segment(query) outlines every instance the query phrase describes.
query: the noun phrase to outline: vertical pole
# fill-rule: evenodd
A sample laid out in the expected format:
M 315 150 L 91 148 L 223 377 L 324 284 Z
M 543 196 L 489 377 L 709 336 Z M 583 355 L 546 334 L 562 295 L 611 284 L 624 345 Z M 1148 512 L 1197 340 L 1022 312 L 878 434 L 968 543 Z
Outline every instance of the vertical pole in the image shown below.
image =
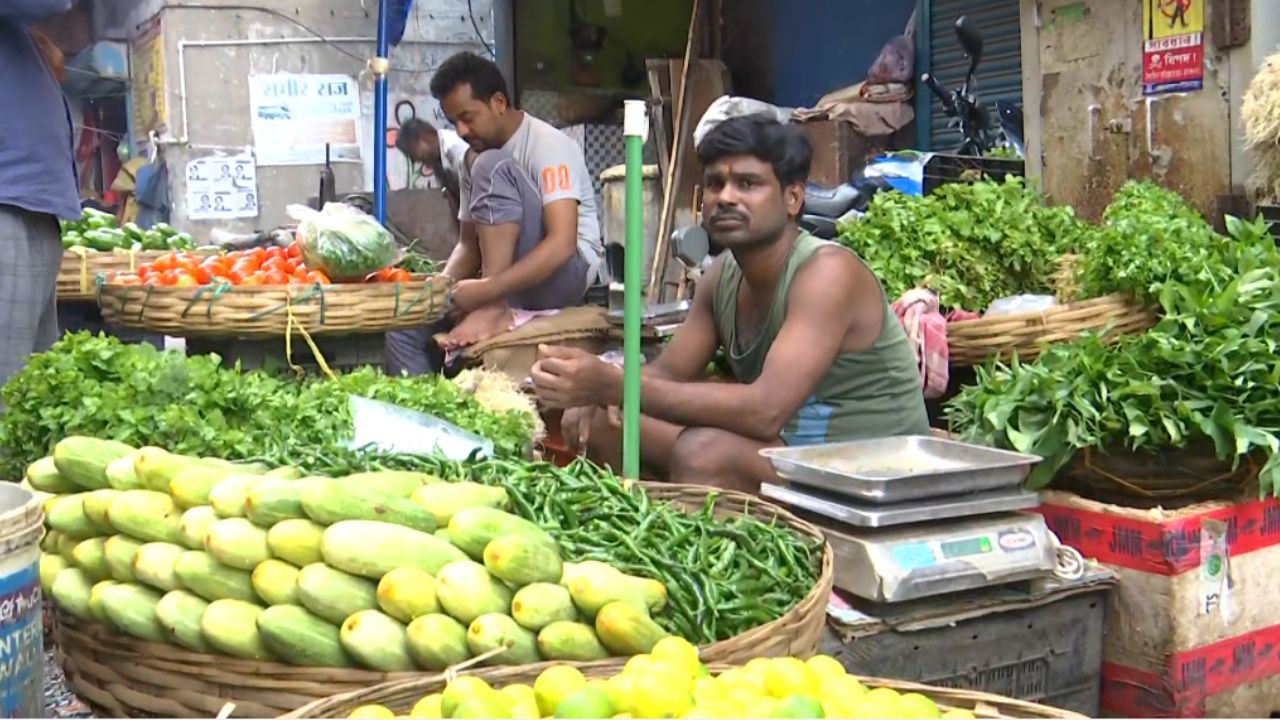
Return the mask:
M 385 224 L 386 206 L 386 161 L 387 105 L 388 101 L 387 68 L 389 53 L 388 28 L 389 20 L 389 10 L 387 0 L 379 0 L 378 9 L 376 44 L 376 54 L 378 59 L 375 69 L 374 130 L 373 144 L 374 160 L 374 202 L 375 216 L 379 223 Z
M 643 300 L 645 242 L 643 224 L 643 147 L 648 131 L 647 105 L 644 100 L 625 100 L 624 105 L 624 125 L 626 170 L 625 191 L 624 338 L 623 449 L 623 477 L 638 481 L 640 472 L 640 439 L 641 327 Z

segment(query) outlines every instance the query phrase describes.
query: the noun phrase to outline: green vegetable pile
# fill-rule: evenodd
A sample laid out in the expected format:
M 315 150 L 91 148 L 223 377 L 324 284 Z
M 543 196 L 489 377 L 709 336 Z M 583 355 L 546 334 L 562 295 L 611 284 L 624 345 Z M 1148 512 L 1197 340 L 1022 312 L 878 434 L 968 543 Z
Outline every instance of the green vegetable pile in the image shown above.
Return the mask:
M 524 455 L 531 439 L 533 420 L 522 412 L 492 413 L 448 380 L 435 376 L 392 378 L 366 368 L 331 380 L 295 380 L 223 367 L 216 356 L 190 356 L 160 351 L 149 345 L 126 345 L 114 339 L 82 333 L 65 336 L 50 351 L 32 356 L 24 369 L 10 378 L 1 393 L 7 410 L 0 416 L 0 446 L 3 477 L 18 478 L 26 465 L 49 452 L 57 441 L 72 434 L 119 440 L 135 446 L 156 445 L 177 452 L 235 460 L 274 453 L 290 458 L 293 465 L 320 462 L 326 452 L 349 441 L 351 434 L 348 396 L 352 394 L 378 399 L 430 414 L 492 440 L 498 456 Z
M 167 250 L 192 250 L 196 246 L 190 234 L 182 233 L 164 223 L 159 223 L 146 230 L 131 222 L 119 227 L 114 215 L 90 208 L 85 208 L 80 219 L 73 221 L 60 221 L 62 246 L 66 249 L 81 247 L 94 251 L 130 250 L 160 251 Z
M 336 449 L 302 468 L 308 472 L 334 476 L 377 470 L 404 470 L 428 472 L 450 481 L 472 481 L 505 488 L 517 514 L 540 525 L 557 540 L 567 561 L 599 560 L 628 573 L 659 579 L 669 588 L 669 608 L 653 618 L 668 630 L 698 644 L 729 638 L 782 616 L 811 591 L 818 578 L 822 545 L 800 538 L 784 526 L 744 516 L 716 518 L 714 494 L 699 511 L 688 512 L 650 498 L 643 490 L 588 462 L 578 461 L 564 469 L 550 464 L 498 459 L 461 463 L 425 456 Z M 253 458 L 269 464 L 280 463 L 283 455 Z
M 1084 247 L 1081 281 L 1086 296 L 1124 289 L 1159 305 L 1164 318 L 1146 334 L 1125 337 L 1106 345 L 1097 336 L 1051 346 L 1035 361 L 979 370 L 978 384 L 964 389 L 947 407 L 951 427 L 971 440 L 1037 454 L 1047 459 L 1032 472 L 1031 487 L 1044 487 L 1078 450 L 1088 448 L 1151 451 L 1188 447 L 1191 443 L 1210 442 L 1220 459 L 1238 461 L 1255 451 L 1270 455 L 1259 476 L 1263 493 L 1277 493 L 1280 483 L 1280 367 L 1275 358 L 1280 345 L 1280 254 L 1263 221 L 1247 222 L 1228 217 L 1228 237 L 1221 236 L 1177 196 L 1147 183 L 1131 183 L 1120 191 L 1106 213 L 1105 225 Z
M 879 278 L 890 301 L 919 286 L 936 292 L 943 307 L 982 311 L 996 299 L 1021 294 L 1052 294 L 1051 280 L 1058 258 L 1079 246 L 1094 229 L 1074 216 L 1071 208 L 1046 206 L 1041 196 L 1017 177 L 1009 177 L 1002 183 L 988 182 L 946 184 L 926 196 L 910 196 L 894 192 L 877 193 L 865 217 L 841 226 L 840 242 L 858 253 Z

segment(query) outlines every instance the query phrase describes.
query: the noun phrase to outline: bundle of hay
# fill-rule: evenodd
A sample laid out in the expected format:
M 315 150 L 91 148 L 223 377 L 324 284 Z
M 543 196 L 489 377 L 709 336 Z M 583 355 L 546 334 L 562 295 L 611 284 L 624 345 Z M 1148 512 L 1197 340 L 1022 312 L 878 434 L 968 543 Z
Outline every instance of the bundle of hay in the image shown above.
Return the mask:
M 1255 160 L 1255 170 L 1250 182 L 1250 190 L 1260 202 L 1280 202 L 1280 52 L 1267 58 L 1251 82 L 1243 97 L 1242 112 L 1246 147 L 1252 152 Z

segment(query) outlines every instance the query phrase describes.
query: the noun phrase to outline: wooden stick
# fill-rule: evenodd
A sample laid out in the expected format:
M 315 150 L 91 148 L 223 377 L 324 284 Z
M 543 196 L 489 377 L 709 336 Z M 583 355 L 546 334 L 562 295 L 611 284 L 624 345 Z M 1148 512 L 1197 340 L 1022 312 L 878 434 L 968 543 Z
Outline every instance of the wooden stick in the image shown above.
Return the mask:
M 655 246 L 652 269 L 647 294 L 651 302 L 661 302 L 664 286 L 672 225 L 674 221 L 676 196 L 685 149 L 684 139 L 689 127 L 691 94 L 690 69 L 694 61 L 694 45 L 700 13 L 701 0 L 694 0 L 681 75 L 680 99 L 675 108 L 673 149 L 664 184 L 662 210 Z

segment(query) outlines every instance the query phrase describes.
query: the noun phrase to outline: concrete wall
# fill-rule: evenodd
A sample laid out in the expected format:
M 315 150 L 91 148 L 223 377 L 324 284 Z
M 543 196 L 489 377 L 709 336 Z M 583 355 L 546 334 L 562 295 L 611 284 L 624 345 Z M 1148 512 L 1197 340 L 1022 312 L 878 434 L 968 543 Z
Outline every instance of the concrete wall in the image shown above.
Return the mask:
M 259 217 L 235 221 L 189 221 L 184 199 L 186 162 L 194 158 L 236 153 L 251 149 L 254 141 L 250 125 L 248 79 L 251 74 L 284 73 L 336 73 L 358 78 L 374 51 L 377 2 L 366 2 L 367 11 L 357 1 L 297 0 L 290 2 L 199 0 L 200 9 L 171 3 L 163 8 L 164 68 L 169 121 L 162 152 L 169 168 L 175 222 L 202 239 L 215 227 L 236 231 L 267 228 L 287 221 L 286 205 L 305 201 L 317 192 L 321 166 L 258 166 Z M 440 124 L 444 120 L 428 88 L 433 71 L 445 58 L 461 49 L 484 52 L 468 14 L 466 0 L 418 0 L 401 45 L 391 51 L 390 108 L 405 99 L 415 104 L 418 115 Z M 361 81 L 363 138 L 361 163 L 336 163 L 334 168 L 339 194 L 372 189 L 373 141 L 372 77 L 366 72 Z M 409 181 L 409 170 L 402 156 L 393 150 L 388 153 L 388 176 L 394 188 L 421 183 Z M 491 0 L 471 0 L 477 25 L 491 43 L 494 35 Z M 322 43 L 290 18 L 329 38 L 359 38 L 367 40 Z M 248 4 L 279 13 L 209 6 Z M 231 41 L 246 43 L 232 46 L 199 46 L 190 43 Z M 288 38 L 289 44 L 253 44 L 247 41 Z M 185 73 L 186 98 L 181 95 Z
M 1223 210 L 1229 194 L 1239 191 L 1252 166 L 1240 145 L 1239 106 L 1241 96 L 1261 60 L 1280 47 L 1280 16 L 1271 2 L 1252 2 L 1252 41 L 1245 47 L 1221 51 L 1213 45 L 1212 14 L 1223 6 L 1208 1 L 1205 42 L 1204 90 L 1144 99 L 1141 86 L 1142 46 L 1141 3 L 1106 0 L 1022 0 L 1023 56 L 1029 175 L 1042 175 L 1044 189 L 1055 202 L 1070 204 L 1084 217 L 1097 218 L 1115 190 L 1128 178 L 1149 178 L 1184 195 L 1201 211 L 1212 216 Z

